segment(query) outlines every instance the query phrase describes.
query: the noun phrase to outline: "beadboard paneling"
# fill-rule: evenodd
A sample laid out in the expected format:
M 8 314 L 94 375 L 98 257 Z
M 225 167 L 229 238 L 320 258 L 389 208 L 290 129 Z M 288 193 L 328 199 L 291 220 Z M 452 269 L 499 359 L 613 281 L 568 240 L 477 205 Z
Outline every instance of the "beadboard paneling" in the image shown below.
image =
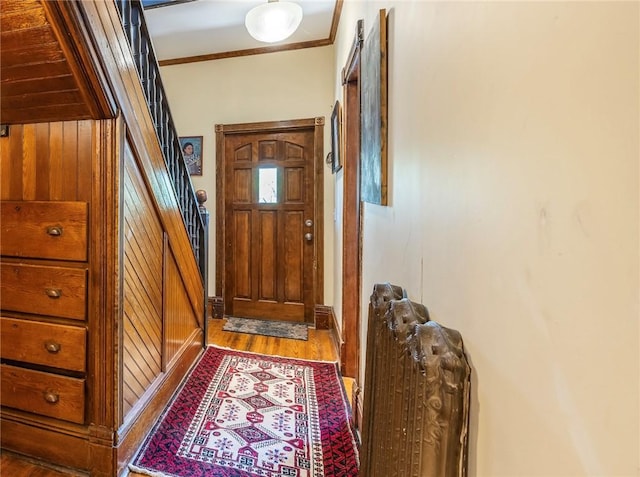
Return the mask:
M 91 202 L 91 177 L 90 173 L 93 147 L 94 121 L 67 121 L 58 122 L 17 125 L 11 125 L 9 137 L 0 138 L 0 163 L 1 175 L 0 200 L 77 201 Z
M 165 291 L 164 295 L 165 303 L 164 319 L 165 327 L 165 362 L 169 368 L 173 359 L 184 345 L 190 342 L 189 338 L 200 329 L 204 327 L 202 315 L 194 313 L 174 256 L 171 249 L 167 246 L 165 262 Z
M 122 339 L 123 357 L 122 395 L 123 399 L 123 417 L 129 412 L 161 373 L 162 357 L 162 287 L 163 231 L 151 199 L 128 146 L 125 150 L 124 167 L 124 206 L 123 210 L 124 224 L 124 326 Z

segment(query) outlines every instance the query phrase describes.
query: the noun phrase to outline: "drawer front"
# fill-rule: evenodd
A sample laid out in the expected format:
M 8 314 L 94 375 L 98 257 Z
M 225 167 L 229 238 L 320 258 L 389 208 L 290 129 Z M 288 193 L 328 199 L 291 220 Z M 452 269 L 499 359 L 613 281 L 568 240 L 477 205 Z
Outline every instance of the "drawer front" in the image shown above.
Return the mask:
M 88 206 L 86 202 L 40 201 L 5 201 L 1 203 L 0 248 L 0 254 L 8 256 L 53 259 L 83 261 L 87 261 L 87 226 Z
M 44 372 L 29 370 L 2 364 L 1 369 L 1 375 L 0 384 L 2 388 L 0 399 L 2 405 L 24 411 L 81 424 L 84 422 L 85 393 L 84 388 L 85 380 L 67 377 Z
M 0 317 L 0 353 L 2 358 L 75 371 L 84 372 L 86 368 L 86 329 L 79 327 L 39 322 L 4 317 Z
M 27 264 L 1 263 L 0 268 L 0 308 L 6 310 L 84 320 L 86 315 L 86 270 L 61 267 L 31 265 Z

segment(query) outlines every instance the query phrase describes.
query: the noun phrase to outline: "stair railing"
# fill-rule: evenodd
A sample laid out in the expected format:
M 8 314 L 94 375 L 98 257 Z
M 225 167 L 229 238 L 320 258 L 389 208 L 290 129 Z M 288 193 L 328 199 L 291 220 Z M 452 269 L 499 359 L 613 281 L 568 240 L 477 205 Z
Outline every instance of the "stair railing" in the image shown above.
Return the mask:
M 206 224 L 202 217 L 187 167 L 182 152 L 162 82 L 158 64 L 144 17 L 143 6 L 139 0 L 116 0 L 122 24 L 132 51 L 137 70 L 147 102 L 168 171 L 177 197 L 180 210 L 189 235 L 193 251 L 206 287 L 207 268 L 206 257 L 207 239 Z

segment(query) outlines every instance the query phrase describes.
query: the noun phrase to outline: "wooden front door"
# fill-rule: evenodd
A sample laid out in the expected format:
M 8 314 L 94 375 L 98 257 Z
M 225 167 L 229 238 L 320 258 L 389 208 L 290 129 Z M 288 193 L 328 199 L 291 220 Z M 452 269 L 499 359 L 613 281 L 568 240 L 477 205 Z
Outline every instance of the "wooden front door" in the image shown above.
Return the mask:
M 223 142 L 224 160 L 224 292 L 225 314 L 231 316 L 303 322 L 313 322 L 316 281 L 315 275 L 318 239 L 316 210 L 315 131 L 312 127 L 303 129 L 252 131 L 226 135 Z

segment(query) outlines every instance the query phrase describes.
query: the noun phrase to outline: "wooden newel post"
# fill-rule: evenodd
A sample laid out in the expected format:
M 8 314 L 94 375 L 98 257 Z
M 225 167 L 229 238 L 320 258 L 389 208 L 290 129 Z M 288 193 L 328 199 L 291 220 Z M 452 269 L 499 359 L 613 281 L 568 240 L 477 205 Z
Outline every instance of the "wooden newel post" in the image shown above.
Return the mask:
M 209 238 L 209 212 L 204 204 L 208 200 L 207 192 L 201 188 L 196 191 L 196 198 L 198 202 L 198 207 L 202 220 L 204 226 L 203 227 L 200 239 L 200 245 L 199 264 L 203 279 L 204 291 L 204 346 L 208 345 L 208 319 L 209 315 L 208 284 L 208 272 Z M 210 316 L 214 316 L 212 312 Z

